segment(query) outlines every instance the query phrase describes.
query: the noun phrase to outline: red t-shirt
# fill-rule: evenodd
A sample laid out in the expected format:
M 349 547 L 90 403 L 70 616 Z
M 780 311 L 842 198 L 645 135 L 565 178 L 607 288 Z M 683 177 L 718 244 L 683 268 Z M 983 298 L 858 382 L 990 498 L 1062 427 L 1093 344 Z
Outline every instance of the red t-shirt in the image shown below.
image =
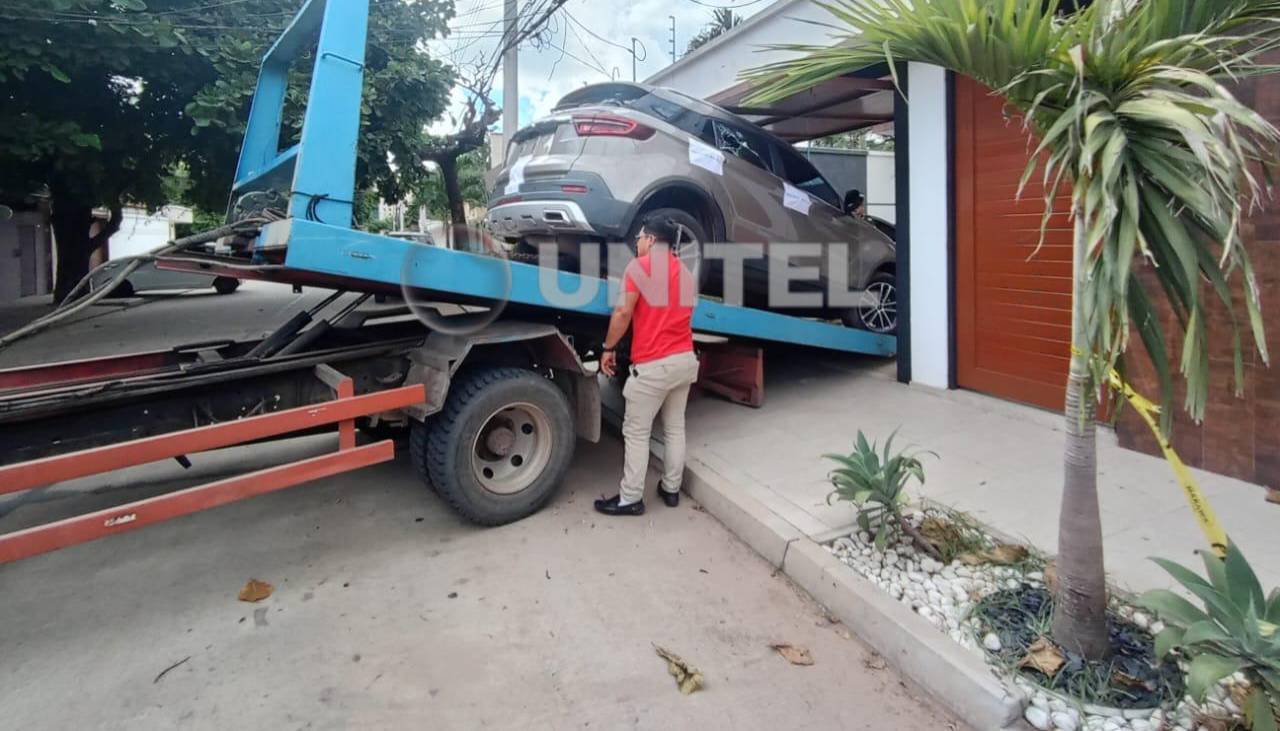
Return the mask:
M 696 290 L 692 275 L 668 249 L 656 257 L 648 255 L 635 258 L 627 267 L 623 276 L 623 288 L 625 292 L 636 292 L 640 295 L 633 314 L 632 327 L 631 362 L 642 363 L 693 350 L 691 320 L 696 297 Z

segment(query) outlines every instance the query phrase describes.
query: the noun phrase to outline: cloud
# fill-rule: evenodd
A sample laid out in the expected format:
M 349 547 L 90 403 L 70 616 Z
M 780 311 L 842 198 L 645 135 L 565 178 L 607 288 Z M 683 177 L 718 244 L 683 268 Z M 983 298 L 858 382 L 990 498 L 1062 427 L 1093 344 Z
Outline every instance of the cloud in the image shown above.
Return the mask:
M 631 38 L 636 38 L 639 59 L 635 65 L 636 78 L 641 81 L 671 63 L 671 15 L 676 19 L 676 54 L 682 56 L 690 38 L 711 21 L 713 9 L 685 0 L 570 0 L 550 21 L 542 38 L 523 43 L 519 55 L 520 125 L 524 125 L 549 113 L 561 96 L 586 84 L 632 78 Z M 502 33 L 502 0 L 457 0 L 456 15 L 450 24 L 451 37 L 430 43 L 429 49 L 436 56 L 462 67 L 493 57 Z M 772 4 L 760 0 L 737 11 L 744 19 Z M 457 117 L 466 98 L 459 90 L 453 91 L 451 111 Z M 447 116 L 431 126 L 431 132 L 442 134 L 453 130 Z M 520 0 L 521 8 L 545 6 L 545 0 Z M 707 4 L 738 5 L 750 0 L 716 0 Z M 493 94 L 501 101 L 501 71 Z

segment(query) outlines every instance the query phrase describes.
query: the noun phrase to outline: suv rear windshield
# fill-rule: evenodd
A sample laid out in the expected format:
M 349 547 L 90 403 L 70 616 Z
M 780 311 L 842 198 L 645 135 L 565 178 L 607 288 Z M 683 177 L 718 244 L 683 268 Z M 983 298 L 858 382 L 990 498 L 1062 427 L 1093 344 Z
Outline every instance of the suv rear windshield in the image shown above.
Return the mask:
M 681 104 L 630 84 L 610 84 L 606 83 L 587 87 L 570 93 L 561 99 L 553 111 L 565 111 L 586 106 L 613 106 L 634 110 L 651 116 L 674 126 L 710 144 L 714 144 L 714 136 L 707 117 Z

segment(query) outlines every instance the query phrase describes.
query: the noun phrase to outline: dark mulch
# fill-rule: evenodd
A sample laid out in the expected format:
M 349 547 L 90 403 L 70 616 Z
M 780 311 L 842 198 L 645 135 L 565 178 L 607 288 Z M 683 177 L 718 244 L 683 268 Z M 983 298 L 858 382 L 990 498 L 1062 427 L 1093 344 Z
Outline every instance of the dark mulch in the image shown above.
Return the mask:
M 1170 659 L 1157 663 L 1154 654 L 1154 638 L 1150 633 L 1118 615 L 1108 614 L 1108 629 L 1113 651 L 1109 660 L 1089 661 L 1079 655 L 1062 650 L 1064 665 L 1050 676 L 1035 668 L 1018 668 L 1018 664 L 1027 654 L 1027 648 L 1043 636 L 1052 641 L 1050 631 L 1053 603 L 1051 594 L 1044 588 L 1024 583 L 1018 588 L 997 592 L 983 599 L 973 611 L 985 634 L 993 631 L 1001 641 L 1000 652 L 987 652 L 1002 664 L 1014 668 L 1031 682 L 1086 703 L 1119 708 L 1151 708 L 1175 701 L 1184 694 L 1184 680 L 1180 669 Z

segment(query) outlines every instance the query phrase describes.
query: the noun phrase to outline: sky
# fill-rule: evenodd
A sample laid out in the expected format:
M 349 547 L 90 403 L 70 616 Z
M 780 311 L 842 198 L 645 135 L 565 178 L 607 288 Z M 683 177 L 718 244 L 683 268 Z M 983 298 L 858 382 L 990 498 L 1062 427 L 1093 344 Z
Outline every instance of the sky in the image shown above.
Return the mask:
M 690 38 L 711 21 L 714 7 L 730 7 L 744 19 L 769 6 L 775 0 L 569 0 L 548 24 L 544 42 L 528 41 L 520 48 L 519 63 L 520 126 L 547 114 L 561 96 L 585 84 L 607 81 L 613 76 L 624 81 L 632 79 L 631 37 L 639 39 L 635 78 L 642 80 L 671 63 L 671 15 L 675 18 L 677 55 L 683 56 Z M 451 37 L 430 43 L 432 54 L 463 67 L 479 58 L 490 58 L 500 42 L 503 0 L 456 0 L 456 15 L 450 23 Z M 431 126 L 432 133 L 448 133 L 454 129 L 448 115 Z M 455 88 L 452 109 L 456 116 L 464 104 L 464 92 Z M 494 88 L 496 100 L 501 101 L 501 71 Z M 545 0 L 532 0 L 532 7 L 545 6 Z M 531 0 L 520 0 L 520 7 L 525 8 Z

